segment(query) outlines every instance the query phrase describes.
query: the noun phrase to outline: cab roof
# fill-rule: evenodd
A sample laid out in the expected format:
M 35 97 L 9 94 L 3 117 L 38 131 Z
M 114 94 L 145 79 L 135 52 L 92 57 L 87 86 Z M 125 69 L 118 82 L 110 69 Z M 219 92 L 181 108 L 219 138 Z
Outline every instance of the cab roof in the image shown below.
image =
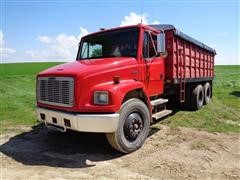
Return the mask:
M 98 34 L 103 32 L 107 32 L 115 30 L 119 30 L 129 28 L 141 28 L 151 30 L 155 32 L 171 30 L 173 31 L 175 35 L 198 46 L 211 52 L 215 54 L 216 54 L 216 51 L 212 48 L 197 40 L 187 35 L 179 30 L 174 26 L 169 24 L 159 24 L 149 25 L 145 25 L 141 23 L 140 23 L 136 25 L 124 26 L 113 28 L 101 30 L 93 33 L 91 33 L 83 37 L 83 38 L 89 36 Z

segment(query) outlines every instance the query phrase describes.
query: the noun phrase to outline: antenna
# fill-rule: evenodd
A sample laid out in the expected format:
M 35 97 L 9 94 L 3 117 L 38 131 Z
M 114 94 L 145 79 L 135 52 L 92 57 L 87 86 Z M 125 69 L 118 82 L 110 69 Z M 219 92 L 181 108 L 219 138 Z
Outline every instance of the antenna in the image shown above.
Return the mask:
M 139 0 L 141 1 L 141 22 L 140 22 L 142 25 L 143 15 L 143 0 Z

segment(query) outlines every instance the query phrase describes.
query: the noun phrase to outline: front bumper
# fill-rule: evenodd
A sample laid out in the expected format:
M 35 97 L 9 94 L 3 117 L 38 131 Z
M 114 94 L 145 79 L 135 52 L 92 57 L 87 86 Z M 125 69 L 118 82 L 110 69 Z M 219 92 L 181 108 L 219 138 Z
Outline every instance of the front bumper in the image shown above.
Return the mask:
M 79 114 L 67 113 L 65 112 L 52 110 L 44 108 L 37 107 L 36 110 L 38 120 L 45 123 L 45 124 L 48 128 L 64 132 L 68 129 L 71 129 L 76 131 L 85 132 L 97 132 L 108 133 L 117 131 L 119 119 L 119 115 L 118 113 L 110 114 Z

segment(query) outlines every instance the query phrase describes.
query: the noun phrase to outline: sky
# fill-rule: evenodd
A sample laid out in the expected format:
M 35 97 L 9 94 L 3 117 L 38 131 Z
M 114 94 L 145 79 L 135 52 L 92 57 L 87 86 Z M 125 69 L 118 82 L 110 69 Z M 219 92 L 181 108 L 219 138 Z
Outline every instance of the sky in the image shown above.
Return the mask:
M 240 4 L 239 0 L 147 0 L 98 0 L 36 0 L 1 0 L 0 7 L 1 20 L 0 31 L 0 47 L 1 63 L 26 62 L 53 61 L 75 61 L 79 41 L 81 37 L 89 33 L 98 31 L 101 28 L 109 28 L 140 23 L 142 17 L 143 24 L 172 24 L 181 31 L 215 49 L 217 52 L 215 59 L 215 64 L 240 64 L 239 53 L 239 10 Z

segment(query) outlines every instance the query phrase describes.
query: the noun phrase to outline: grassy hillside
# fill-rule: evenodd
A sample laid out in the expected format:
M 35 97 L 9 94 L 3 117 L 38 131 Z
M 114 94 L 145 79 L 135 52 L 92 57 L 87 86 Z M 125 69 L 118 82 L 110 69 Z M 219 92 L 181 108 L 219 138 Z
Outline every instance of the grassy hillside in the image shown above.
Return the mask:
M 165 119 L 160 123 L 168 124 L 169 126 L 176 127 L 181 126 L 188 127 L 192 127 L 214 132 L 240 132 L 240 78 L 240 66 L 216 66 L 215 70 L 216 76 L 214 81 L 213 98 L 209 105 L 205 106 L 199 111 L 194 112 L 186 111 L 179 111 L 175 114 Z M 0 64 L 0 112 L 1 130 L 16 128 L 20 125 L 32 125 L 37 123 L 35 115 L 35 77 L 38 72 L 42 70 L 60 63 L 22 63 L 20 64 Z M 158 126 L 158 123 L 153 126 Z
M 37 73 L 45 69 L 56 65 L 61 63 L 24 63 L 4 64 L 0 64 L 0 120 L 1 124 L 0 131 L 8 129 L 17 128 L 18 125 L 32 125 L 37 123 L 35 115 L 35 78 Z
M 0 76 L 13 75 L 35 75 L 39 72 L 50 67 L 60 64 L 60 62 L 48 62 L 46 63 L 16 63 L 4 64 L 0 64 Z

